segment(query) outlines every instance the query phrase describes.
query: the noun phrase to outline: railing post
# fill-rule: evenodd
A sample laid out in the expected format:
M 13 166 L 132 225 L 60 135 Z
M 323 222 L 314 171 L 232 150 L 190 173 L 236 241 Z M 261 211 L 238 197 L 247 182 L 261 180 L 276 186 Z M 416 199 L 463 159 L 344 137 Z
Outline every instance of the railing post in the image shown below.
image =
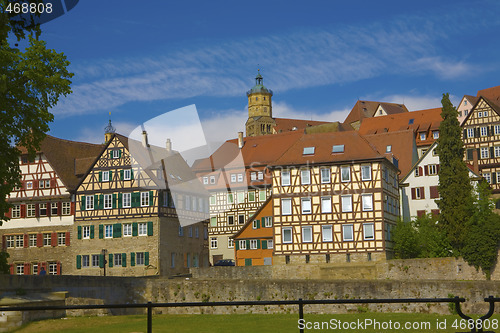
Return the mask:
M 304 319 L 303 308 L 302 298 L 299 298 L 299 320 L 300 320 Z M 300 328 L 300 333 L 304 333 L 304 328 Z M 301 320 L 300 322 L 302 322 Z
M 153 303 L 149 302 L 147 304 L 147 333 L 152 333 L 152 304 Z

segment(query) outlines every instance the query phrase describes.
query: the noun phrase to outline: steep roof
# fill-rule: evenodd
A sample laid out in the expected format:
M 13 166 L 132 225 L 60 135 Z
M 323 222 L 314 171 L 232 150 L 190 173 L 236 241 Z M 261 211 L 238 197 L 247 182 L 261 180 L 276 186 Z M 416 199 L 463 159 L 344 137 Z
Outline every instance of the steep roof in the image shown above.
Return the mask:
M 497 105 L 500 105 L 500 86 L 494 86 L 496 87 L 492 87 L 481 90 L 478 91 L 477 96 L 478 97 L 484 97 Z
M 104 146 L 103 144 L 94 144 L 67 140 L 58 138 L 48 135 L 46 135 L 41 144 L 38 152 L 44 154 L 48 161 L 69 191 L 75 190 L 80 180 L 80 176 L 84 174 L 81 170 L 85 171 L 92 165 L 94 161 L 100 154 Z M 19 147 L 22 153 L 28 153 L 25 147 Z
M 322 121 L 304 120 L 300 119 L 280 118 L 272 118 L 275 120 L 276 124 L 274 128 L 277 133 L 299 130 L 314 126 L 331 123 L 330 122 Z
M 468 98 L 467 99 L 473 107 L 476 104 L 479 99 L 479 97 L 468 95 L 464 95 L 463 99 L 464 98 Z
M 358 121 L 361 122 L 366 118 L 372 118 L 374 115 L 379 105 L 383 107 L 387 114 L 392 114 L 405 113 L 409 111 L 404 104 L 392 103 L 381 102 L 373 101 L 366 101 L 358 100 L 354 106 L 349 114 L 344 121 L 344 124 L 349 125 Z
M 347 132 L 325 133 L 305 134 L 290 147 L 281 157 L 271 164 L 272 166 L 287 165 L 299 165 L 321 163 L 330 163 L 360 160 L 371 160 L 384 158 L 385 156 L 379 153 L 375 147 L 371 144 L 357 132 L 353 131 Z M 332 147 L 335 145 L 344 145 L 344 151 L 339 153 L 332 153 Z M 314 147 L 314 154 L 304 154 L 304 147 Z

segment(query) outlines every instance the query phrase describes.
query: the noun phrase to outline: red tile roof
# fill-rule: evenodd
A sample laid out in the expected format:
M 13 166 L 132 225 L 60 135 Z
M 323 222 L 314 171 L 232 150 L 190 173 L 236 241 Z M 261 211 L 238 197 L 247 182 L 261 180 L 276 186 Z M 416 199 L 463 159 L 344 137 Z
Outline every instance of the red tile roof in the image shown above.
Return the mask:
M 349 125 L 358 121 L 361 122 L 366 118 L 372 118 L 377 109 L 380 104 L 388 114 L 392 114 L 407 113 L 408 110 L 404 104 L 392 103 L 381 102 L 371 101 L 364 101 L 358 100 L 354 106 L 349 114 L 344 121 L 344 124 Z
M 478 97 L 484 97 L 497 105 L 500 105 L 500 86 L 495 86 L 497 87 L 492 87 L 478 91 L 477 96 Z
M 277 134 L 279 133 L 309 128 L 307 127 L 330 123 L 326 121 L 322 121 L 304 120 L 300 119 L 278 118 L 274 118 L 276 124 L 274 128 Z

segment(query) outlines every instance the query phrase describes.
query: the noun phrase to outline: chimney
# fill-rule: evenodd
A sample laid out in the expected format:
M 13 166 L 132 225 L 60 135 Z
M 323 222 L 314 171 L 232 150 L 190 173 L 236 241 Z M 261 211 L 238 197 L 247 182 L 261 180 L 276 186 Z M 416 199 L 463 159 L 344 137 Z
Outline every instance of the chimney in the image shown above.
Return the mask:
M 144 148 L 145 148 L 149 147 L 147 133 L 145 130 L 143 130 L 142 135 L 142 144 Z
M 172 149 L 172 144 L 170 139 L 168 138 L 166 141 L 166 149 L 168 153 L 170 153 Z
M 244 145 L 243 136 L 243 132 L 238 132 L 238 147 L 241 149 Z

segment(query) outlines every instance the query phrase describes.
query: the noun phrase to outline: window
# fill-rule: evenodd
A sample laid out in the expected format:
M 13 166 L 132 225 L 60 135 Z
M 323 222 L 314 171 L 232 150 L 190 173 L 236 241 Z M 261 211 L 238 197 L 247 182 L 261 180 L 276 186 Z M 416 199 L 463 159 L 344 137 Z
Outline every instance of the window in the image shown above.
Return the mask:
M 273 240 L 271 239 L 269 240 L 267 240 L 267 248 L 269 249 L 273 249 Z
M 228 221 L 228 225 L 234 225 L 234 216 L 228 216 L 228 220 L 226 221 Z
M 350 171 L 350 167 L 348 166 L 342 166 L 341 169 L 341 181 L 344 182 L 350 182 L 351 178 Z
M 386 153 L 391 153 L 392 151 L 392 145 L 387 145 L 386 148 Z
M 27 204 L 27 217 L 35 217 L 35 204 Z
M 240 250 L 244 250 L 248 249 L 246 247 L 246 240 L 239 240 L 239 248 Z
M 10 217 L 15 218 L 20 218 L 21 214 L 21 206 L 19 205 L 13 205 L 12 210 L 12 216 Z
M 210 176 L 210 184 L 215 184 L 215 176 Z
M 193 231 L 192 226 L 189 226 L 188 231 L 188 237 L 192 238 L 193 236 Z
M 488 132 L 487 127 L 485 126 L 481 127 L 480 128 L 480 136 L 487 136 Z
M 496 157 L 500 157 L 500 146 L 495 146 L 494 149 L 494 156 Z
M 257 173 L 255 172 L 251 172 L 250 175 L 250 180 L 253 181 L 257 180 Z
M 259 201 L 265 201 L 266 199 L 266 190 L 260 190 L 259 193 Z
M 330 213 L 332 212 L 332 208 L 331 197 L 321 197 L 321 212 L 324 213 Z
M 437 165 L 435 164 L 431 164 L 429 165 L 428 166 L 428 174 L 431 175 L 437 175 L 438 171 L 437 173 Z
M 199 226 L 195 227 L 195 238 L 199 238 L 199 227 L 197 227 Z
M 332 226 L 330 225 L 323 225 L 322 228 L 322 241 L 325 242 L 331 242 L 333 241 L 332 230 Z
M 350 195 L 344 195 L 346 196 L 341 196 L 342 208 L 342 212 L 352 212 L 352 196 Z
M 209 182 L 208 177 L 202 177 L 203 183 L 204 185 L 208 185 Z
M 301 170 L 301 183 L 302 185 L 306 185 L 311 184 L 310 175 L 310 170 Z
M 272 227 L 272 217 L 270 216 L 265 216 L 267 217 L 263 217 L 264 221 L 263 226 L 268 228 L 271 227 Z
M 257 249 L 257 244 L 258 240 L 250 240 L 250 249 Z
M 91 260 L 92 258 L 92 267 L 99 267 L 99 255 L 94 255 L 96 254 L 92 255 Z
M 215 205 L 216 203 L 216 197 L 215 195 L 211 195 L 210 198 L 210 205 Z
M 117 149 L 113 150 L 112 151 L 112 158 L 115 159 L 119 158 L 120 154 L 120 150 L 115 150 Z
M 39 212 L 40 216 L 47 216 L 47 204 L 45 203 L 40 203 L 39 206 Z
M 343 240 L 346 241 L 352 241 L 353 239 L 353 225 L 344 225 L 342 226 L 343 234 Z
M 500 125 L 494 125 L 494 134 L 496 135 L 500 135 Z
M 24 275 L 24 264 L 17 264 L 16 267 L 16 274 L 19 275 Z
M 210 243 L 211 249 L 217 249 L 218 246 L 217 237 L 211 237 L 210 239 Z
M 232 183 L 236 183 L 237 179 L 236 174 L 231 174 L 230 177 L 230 182 Z
M 82 267 L 89 267 L 90 265 L 90 256 L 88 255 L 82 255 Z
M 496 182 L 497 184 L 500 183 L 500 172 L 497 172 L 496 175 Z M 497 201 L 497 204 L 500 203 L 500 201 Z M 499 209 L 498 207 L 497 209 Z
M 420 140 L 422 141 L 426 140 L 426 133 L 425 132 L 421 132 L 420 135 Z
M 485 159 L 489 157 L 489 148 L 487 147 L 481 147 L 480 150 L 480 157 L 481 159 Z
M 233 193 L 228 193 L 227 196 L 227 203 L 229 204 L 233 204 L 234 202 L 234 197 Z
M 344 145 L 333 145 L 332 149 L 332 153 L 343 153 L 344 151 Z
M 237 192 L 237 203 L 244 203 L 245 199 L 245 192 Z
M 145 257 L 144 252 L 136 252 L 136 265 L 145 265 L 145 259 L 144 261 Z
M 312 227 L 310 226 L 304 226 L 306 227 L 302 227 L 302 240 L 304 243 L 308 243 L 312 242 Z
M 7 248 L 14 248 L 15 246 L 15 236 L 6 236 L 6 241 L 7 245 L 6 243 Z
M 149 206 L 149 192 L 141 192 L 141 207 Z
M 33 264 L 32 267 L 32 275 L 38 275 L 38 264 Z
M 71 202 L 62 202 L 62 215 L 70 215 L 71 213 Z
M 287 198 L 288 199 L 281 199 L 282 211 L 282 215 L 291 215 L 292 211 L 292 206 L 291 199 Z
M 311 198 L 301 198 L 301 202 L 302 214 L 311 214 Z
M 114 254 L 114 261 L 113 259 L 114 263 L 114 266 L 122 266 L 122 254 L 120 253 L 118 254 Z
M 57 235 L 58 242 L 58 246 L 65 246 L 66 244 L 66 233 L 64 232 L 59 232 Z
M 147 223 L 139 223 L 138 226 L 138 235 L 141 236 L 146 236 L 147 234 Z
M 491 183 L 491 174 L 489 173 L 483 173 L 482 175 L 487 182 L 490 183 Z
M 303 155 L 313 155 L 315 151 L 315 147 L 304 147 L 303 150 Z
M 132 236 L 132 224 L 130 223 L 125 223 L 127 224 L 123 224 L 123 236 Z
M 371 194 L 364 194 L 360 197 L 362 197 L 362 210 L 365 211 L 372 211 L 373 209 L 373 195 Z
M 372 223 L 367 223 L 363 224 L 364 239 L 367 240 L 373 240 L 374 238 L 374 224 Z
M 45 186 L 45 181 L 43 180 L 39 180 L 39 188 L 44 188 L 45 187 L 44 184 Z
M 16 235 L 15 247 L 16 246 L 18 248 L 23 248 L 24 246 L 24 235 Z
M 281 185 L 284 186 L 289 186 L 290 184 L 290 171 L 282 171 L 281 174 Z
M 216 227 L 217 225 L 217 217 L 213 216 L 211 217 L 210 218 L 210 226 L 212 227 Z
M 90 237 L 90 226 L 88 225 L 84 225 L 82 228 L 82 238 L 85 239 L 89 239 Z
M 255 192 L 253 191 L 249 192 L 248 193 L 248 201 L 251 202 L 255 202 Z
M 281 229 L 283 230 L 282 231 L 283 243 L 292 243 L 292 228 L 290 227 L 285 227 Z
M 254 220 L 252 223 L 252 228 L 254 229 L 258 229 L 259 224 L 259 220 Z
M 228 239 L 228 248 L 234 248 L 234 239 Z
M 51 244 L 51 234 L 49 233 L 44 233 L 43 236 L 43 246 L 50 246 Z
M 488 115 L 488 111 L 484 111 L 483 113 L 483 117 L 487 117 Z
M 239 173 L 241 174 L 237 174 L 237 180 L 239 183 L 243 182 L 244 176 L 243 178 L 243 174 Z
M 238 222 L 240 225 L 245 223 L 245 215 L 239 215 L 238 218 Z
M 330 169 L 325 168 L 321 168 L 320 170 L 321 178 L 321 183 L 330 183 Z
M 263 172 L 261 171 L 258 172 L 258 178 L 257 176 L 258 180 L 263 180 L 264 178 Z
M 111 225 L 105 225 L 104 228 L 104 234 L 105 238 L 112 238 L 113 236 L 113 226 Z
M 37 245 L 37 235 L 35 234 L 30 234 L 29 237 L 29 246 L 32 247 L 36 247 Z
M 102 181 L 104 182 L 108 182 L 109 180 L 109 171 L 102 171 Z
M 110 194 L 105 194 L 104 197 L 104 209 L 111 209 L 112 207 L 112 195 Z
M 32 181 L 28 181 L 26 184 L 27 189 L 29 190 L 33 189 L 33 183 Z
M 361 179 L 364 181 L 373 179 L 372 178 L 371 169 L 371 165 L 362 165 L 361 168 Z
M 131 180 L 131 173 L 132 175 L 131 169 L 125 169 L 124 172 L 124 180 Z
M 424 188 L 422 187 L 418 187 L 416 188 L 415 189 L 415 199 L 422 199 L 424 198 L 424 194 L 423 192 Z
M 125 208 L 130 208 L 131 206 L 131 193 L 123 193 L 122 196 L 122 206 Z
M 86 196 L 86 210 L 94 210 L 94 196 Z
M 467 138 L 473 138 L 474 136 L 474 128 L 468 128 L 467 131 Z
M 178 235 L 179 237 L 183 237 L 184 233 L 184 229 L 180 224 L 178 230 Z

